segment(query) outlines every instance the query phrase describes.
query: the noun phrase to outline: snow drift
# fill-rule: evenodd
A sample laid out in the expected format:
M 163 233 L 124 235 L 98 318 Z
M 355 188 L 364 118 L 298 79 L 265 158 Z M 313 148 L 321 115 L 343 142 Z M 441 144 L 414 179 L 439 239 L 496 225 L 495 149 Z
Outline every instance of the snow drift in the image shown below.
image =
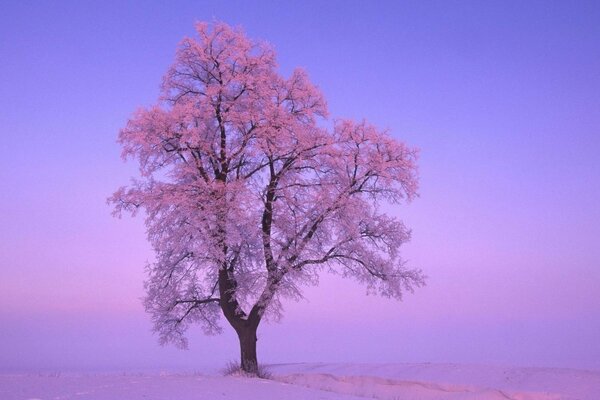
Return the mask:
M 0 375 L 0 400 L 36 400 L 59 399 L 98 400 L 122 399 L 133 400 L 151 399 L 156 400 L 198 400 L 227 399 L 240 400 L 259 399 L 263 400 L 278 399 L 294 400 L 309 399 L 336 400 L 380 399 L 385 400 L 593 400 L 600 398 L 600 371 L 547 368 L 524 368 L 450 364 L 343 364 L 304 363 L 270 365 L 273 379 L 269 380 L 231 376 L 223 377 L 215 371 L 209 373 L 181 374 L 164 373 L 158 374 L 26 374 Z

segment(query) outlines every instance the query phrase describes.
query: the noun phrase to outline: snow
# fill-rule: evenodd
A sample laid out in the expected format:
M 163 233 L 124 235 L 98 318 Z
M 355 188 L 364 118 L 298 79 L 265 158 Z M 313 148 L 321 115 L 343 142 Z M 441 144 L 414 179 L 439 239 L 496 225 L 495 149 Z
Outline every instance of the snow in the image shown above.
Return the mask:
M 273 375 L 271 380 L 257 379 L 235 376 L 223 377 L 215 372 L 198 374 L 28 374 L 0 375 L 0 400 L 64 399 L 97 400 L 119 399 L 138 400 L 261 399 L 315 399 L 332 400 L 373 398 L 387 400 L 468 400 L 472 399 L 485 400 L 507 399 L 518 400 L 596 400 L 600 391 L 600 371 L 547 368 L 525 368 L 456 364 L 344 364 L 302 363 L 270 365 L 269 369 Z
M 361 398 L 347 395 L 328 392 L 267 380 L 237 377 L 227 377 L 204 375 L 143 375 L 139 376 L 123 375 L 104 375 L 70 376 L 4 375 L 0 377 L 0 400 L 64 400 L 68 399 L 87 400 L 199 400 L 226 399 L 236 400 L 263 399 L 287 399 L 291 400 L 310 399 L 337 400 L 355 400 Z
M 570 369 L 544 368 L 524 368 L 455 364 L 433 364 L 429 363 L 409 364 L 291 364 L 270 366 L 277 380 L 307 387 L 316 388 L 380 399 L 419 399 L 444 400 L 483 399 L 487 400 L 504 399 L 522 400 L 579 399 L 597 399 L 600 392 L 600 372 Z

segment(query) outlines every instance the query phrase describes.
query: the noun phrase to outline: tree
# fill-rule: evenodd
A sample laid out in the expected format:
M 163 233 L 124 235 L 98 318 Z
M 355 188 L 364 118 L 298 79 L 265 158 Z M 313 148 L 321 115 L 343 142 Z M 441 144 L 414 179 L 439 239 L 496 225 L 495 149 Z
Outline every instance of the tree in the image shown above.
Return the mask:
M 239 336 L 242 369 L 253 374 L 257 369 L 256 343 L 258 325 L 264 317 L 280 318 L 283 298 L 301 298 L 301 286 L 316 283 L 317 274 L 325 269 L 365 283 L 369 291 L 400 299 L 403 293 L 425 284 L 421 270 L 406 268 L 399 256 L 399 248 L 411 235 L 401 221 L 382 212 L 381 205 L 415 198 L 417 189 L 416 152 L 365 122 L 338 120 L 325 129 L 327 112 L 324 98 L 302 70 L 296 69 L 287 80 L 277 73 L 274 52 L 267 44 L 250 41 L 243 33 L 222 23 L 211 25 L 200 23 L 195 26 L 199 37 L 183 39 L 178 48 L 175 61 L 164 77 L 158 105 L 138 110 L 118 135 L 123 157 L 137 159 L 141 176 L 129 186 L 120 188 L 111 198 L 116 213 L 145 211 L 148 238 L 157 257 L 147 268 L 145 308 L 150 313 L 161 343 L 173 342 L 184 348 L 188 345 L 184 334 L 190 324 L 199 323 L 207 335 L 220 332 L 219 320 L 221 313 Z

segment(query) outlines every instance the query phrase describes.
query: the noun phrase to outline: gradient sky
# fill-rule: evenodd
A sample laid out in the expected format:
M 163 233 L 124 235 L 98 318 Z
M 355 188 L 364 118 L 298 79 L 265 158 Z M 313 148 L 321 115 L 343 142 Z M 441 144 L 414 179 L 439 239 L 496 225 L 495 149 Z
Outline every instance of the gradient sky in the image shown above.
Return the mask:
M 600 2 L 394 2 L 144 2 L 65 2 L 13 1 L 0 4 L 0 370 L 72 369 L 191 368 L 222 364 L 238 357 L 237 339 L 227 328 L 221 337 L 206 337 L 192 330 L 189 352 L 158 346 L 140 302 L 145 261 L 152 259 L 141 218 L 112 219 L 106 197 L 136 173 L 135 165 L 122 163 L 115 136 L 137 106 L 154 104 L 162 75 L 172 61 L 178 40 L 193 33 L 193 21 L 215 19 L 242 26 L 250 37 L 269 41 L 276 49 L 282 73 L 287 75 L 295 66 L 303 66 L 326 96 L 332 116 L 365 118 L 420 150 L 421 198 L 398 208 L 397 212 L 413 230 L 413 241 L 404 248 L 403 256 L 429 276 L 428 286 L 399 302 L 365 295 L 364 287 L 324 275 L 320 286 L 306 290 L 306 301 L 288 304 L 283 322 L 259 328 L 259 358 L 265 362 L 328 361 L 377 362 L 462 362 L 600 368 L 600 72 Z

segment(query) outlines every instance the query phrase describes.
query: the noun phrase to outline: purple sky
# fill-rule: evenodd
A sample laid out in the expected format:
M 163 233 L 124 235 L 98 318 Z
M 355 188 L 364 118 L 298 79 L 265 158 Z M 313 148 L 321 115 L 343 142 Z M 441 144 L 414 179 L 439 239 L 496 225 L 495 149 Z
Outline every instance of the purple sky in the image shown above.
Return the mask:
M 412 2 L 295 2 L 167 2 L 148 4 L 105 2 L 13 2 L 0 5 L 0 184 L 0 369 L 194 368 L 201 365 L 221 365 L 238 356 L 236 337 L 229 331 L 217 338 L 191 331 L 190 352 L 159 347 L 140 303 L 144 263 L 153 256 L 146 242 L 142 218 L 114 220 L 104 200 L 135 173 L 135 165 L 122 163 L 115 136 L 135 107 L 155 103 L 161 78 L 172 60 L 178 40 L 193 33 L 193 21 L 217 19 L 243 25 L 249 37 L 267 40 L 275 46 L 282 72 L 287 75 L 295 66 L 304 66 L 325 95 L 332 115 L 367 119 L 421 150 L 421 198 L 396 210 L 413 230 L 413 241 L 404 248 L 404 257 L 430 275 L 428 286 L 401 302 L 366 296 L 364 287 L 324 275 L 320 287 L 306 289 L 307 301 L 289 304 L 283 322 L 259 328 L 259 357 L 266 362 L 325 361 L 399 362 L 412 361 L 495 363 L 600 368 L 600 40 L 600 2 Z

